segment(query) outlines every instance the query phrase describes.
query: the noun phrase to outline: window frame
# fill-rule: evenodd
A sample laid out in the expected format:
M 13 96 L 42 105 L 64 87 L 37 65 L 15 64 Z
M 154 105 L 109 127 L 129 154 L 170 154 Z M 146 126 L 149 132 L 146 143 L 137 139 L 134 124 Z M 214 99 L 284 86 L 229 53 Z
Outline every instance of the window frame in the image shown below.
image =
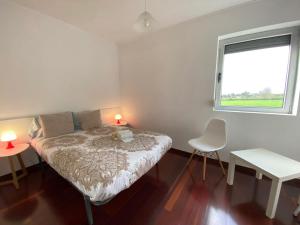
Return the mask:
M 295 26 L 293 27 L 289 27 L 258 32 L 247 34 L 230 37 L 218 37 L 218 48 L 216 70 L 215 82 L 214 103 L 214 111 L 224 111 L 252 113 L 282 114 L 289 115 L 296 115 L 298 106 L 299 91 L 298 78 L 299 55 L 300 47 L 300 26 Z M 284 96 L 284 104 L 283 108 L 244 107 L 234 106 L 221 106 L 221 98 L 222 78 L 221 76 L 220 82 L 218 81 L 219 73 L 222 77 L 223 67 L 223 63 L 225 52 L 225 46 L 231 44 L 260 39 L 277 36 L 281 36 L 283 35 L 291 35 L 290 50 L 288 70 L 286 85 Z

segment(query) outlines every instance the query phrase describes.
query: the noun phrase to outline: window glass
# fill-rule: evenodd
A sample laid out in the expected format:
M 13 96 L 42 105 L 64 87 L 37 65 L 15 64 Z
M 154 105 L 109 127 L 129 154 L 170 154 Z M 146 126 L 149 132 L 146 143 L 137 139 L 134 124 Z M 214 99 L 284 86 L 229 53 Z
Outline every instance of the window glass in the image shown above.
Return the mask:
M 222 85 L 221 92 L 221 106 L 259 107 L 283 108 L 287 80 L 287 76 L 289 61 L 289 46 L 277 47 L 269 48 L 225 54 L 223 65 Z

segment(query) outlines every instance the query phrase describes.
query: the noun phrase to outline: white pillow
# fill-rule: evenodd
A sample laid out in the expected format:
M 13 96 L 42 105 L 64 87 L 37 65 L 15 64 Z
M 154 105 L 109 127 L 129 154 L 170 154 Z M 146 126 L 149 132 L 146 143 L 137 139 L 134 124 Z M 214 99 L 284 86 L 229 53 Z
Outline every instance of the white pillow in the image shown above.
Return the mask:
M 37 137 L 38 136 L 40 135 L 38 134 L 42 132 L 38 132 L 41 130 L 41 127 L 37 118 L 35 116 L 32 120 L 32 121 L 28 130 L 28 134 L 31 139 L 32 137 L 32 139 Z

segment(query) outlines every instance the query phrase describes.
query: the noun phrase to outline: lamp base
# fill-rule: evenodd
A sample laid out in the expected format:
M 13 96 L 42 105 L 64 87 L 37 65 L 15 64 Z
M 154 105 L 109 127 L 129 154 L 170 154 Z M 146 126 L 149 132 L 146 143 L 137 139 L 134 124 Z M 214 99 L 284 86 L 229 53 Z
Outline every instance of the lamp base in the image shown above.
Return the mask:
M 7 144 L 6 150 L 7 149 L 11 149 L 15 147 L 10 140 Z

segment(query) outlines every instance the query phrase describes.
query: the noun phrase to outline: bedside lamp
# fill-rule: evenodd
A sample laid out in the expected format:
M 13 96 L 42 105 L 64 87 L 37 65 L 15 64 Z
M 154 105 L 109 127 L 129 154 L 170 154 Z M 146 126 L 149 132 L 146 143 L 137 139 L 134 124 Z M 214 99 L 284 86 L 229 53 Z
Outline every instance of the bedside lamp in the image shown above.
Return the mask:
M 14 145 L 12 143 L 13 140 L 16 140 L 16 135 L 14 131 L 9 131 L 2 133 L 1 137 L 1 141 L 3 142 L 7 142 L 7 146 L 6 149 L 10 149 L 14 148 Z
M 122 117 L 120 114 L 116 114 L 115 116 L 116 124 L 119 124 L 117 125 L 121 124 L 120 119 L 121 121 Z

